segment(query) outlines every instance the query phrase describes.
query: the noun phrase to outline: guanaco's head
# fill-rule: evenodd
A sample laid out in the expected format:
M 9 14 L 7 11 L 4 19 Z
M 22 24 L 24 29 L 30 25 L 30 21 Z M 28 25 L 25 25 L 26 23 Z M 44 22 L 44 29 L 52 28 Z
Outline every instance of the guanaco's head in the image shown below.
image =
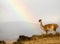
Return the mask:
M 39 23 L 40 22 L 43 20 L 39 19 Z

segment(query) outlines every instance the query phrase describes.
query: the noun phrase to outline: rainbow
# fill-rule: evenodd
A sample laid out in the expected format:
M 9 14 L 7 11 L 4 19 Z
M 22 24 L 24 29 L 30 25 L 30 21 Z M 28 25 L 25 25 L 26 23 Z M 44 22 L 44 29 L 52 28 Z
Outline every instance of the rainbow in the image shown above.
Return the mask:
M 22 1 L 14 0 L 7 0 L 7 2 L 9 5 L 8 9 L 9 7 L 15 14 L 17 16 L 21 19 L 22 17 L 22 20 L 29 22 L 34 22 L 34 17 L 26 4 L 25 5 Z M 36 28 L 37 27 L 33 24 L 28 24 L 28 27 L 33 27 L 34 31 Z
M 7 0 L 9 4 L 10 7 L 8 8 L 11 8 L 14 12 L 17 16 L 18 15 L 19 18 L 22 18 L 22 20 L 30 22 L 33 22 L 34 17 L 33 16 L 29 9 L 28 10 L 28 6 L 21 1 L 17 0 Z

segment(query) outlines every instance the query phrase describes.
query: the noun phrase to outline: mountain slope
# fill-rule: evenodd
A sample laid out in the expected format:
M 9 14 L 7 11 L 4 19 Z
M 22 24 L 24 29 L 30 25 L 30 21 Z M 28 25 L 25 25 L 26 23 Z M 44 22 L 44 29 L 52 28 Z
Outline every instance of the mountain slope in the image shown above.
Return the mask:
M 40 28 L 38 24 L 26 22 L 8 22 L 6 23 L 0 23 L 0 39 L 2 40 L 9 39 L 13 39 L 18 38 L 19 35 L 23 35 L 32 36 L 34 34 L 40 34 L 39 28 L 40 30 Z M 37 29 L 38 29 L 38 30 L 37 31 Z

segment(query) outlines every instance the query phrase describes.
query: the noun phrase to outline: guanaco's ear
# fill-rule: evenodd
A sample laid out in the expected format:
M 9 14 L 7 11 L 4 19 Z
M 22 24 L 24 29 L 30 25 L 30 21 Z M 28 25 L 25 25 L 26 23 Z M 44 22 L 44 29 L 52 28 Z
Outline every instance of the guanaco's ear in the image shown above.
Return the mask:
M 41 19 L 39 19 L 39 22 L 41 22 Z

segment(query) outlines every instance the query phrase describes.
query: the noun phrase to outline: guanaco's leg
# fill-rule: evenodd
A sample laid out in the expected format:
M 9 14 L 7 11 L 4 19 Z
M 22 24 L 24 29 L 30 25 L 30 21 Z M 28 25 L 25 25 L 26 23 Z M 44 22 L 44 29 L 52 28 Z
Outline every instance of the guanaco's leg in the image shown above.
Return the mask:
M 46 34 L 48 34 L 48 30 L 46 30 Z
M 56 33 L 57 35 L 57 33 L 56 29 L 57 31 L 56 27 L 54 30 Z

